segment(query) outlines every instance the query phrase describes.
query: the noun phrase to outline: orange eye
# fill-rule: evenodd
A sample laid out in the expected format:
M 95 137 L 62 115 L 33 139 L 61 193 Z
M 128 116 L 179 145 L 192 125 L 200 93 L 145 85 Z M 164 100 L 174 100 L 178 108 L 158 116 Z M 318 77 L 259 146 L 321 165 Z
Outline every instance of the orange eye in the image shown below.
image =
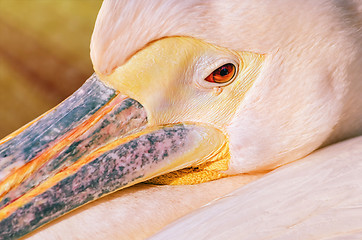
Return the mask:
M 206 81 L 213 83 L 226 83 L 231 80 L 234 76 L 236 69 L 236 68 L 233 64 L 229 63 L 227 64 L 226 64 L 213 71 L 210 75 L 205 78 Z

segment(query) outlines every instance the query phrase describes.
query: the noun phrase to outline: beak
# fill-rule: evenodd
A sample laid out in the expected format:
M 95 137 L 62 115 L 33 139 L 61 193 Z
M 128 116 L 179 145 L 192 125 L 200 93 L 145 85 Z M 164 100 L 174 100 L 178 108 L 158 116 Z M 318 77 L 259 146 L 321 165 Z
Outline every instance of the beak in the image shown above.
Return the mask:
M 121 94 L 103 83 L 94 74 L 81 88 L 59 105 L 4 139 L 0 141 L 0 239 L 11 239 L 20 237 L 50 221 L 72 210 L 112 192 L 172 171 L 201 164 L 224 148 L 225 136 L 215 128 L 198 124 L 180 123 L 169 125 L 148 125 L 145 108 L 137 101 Z

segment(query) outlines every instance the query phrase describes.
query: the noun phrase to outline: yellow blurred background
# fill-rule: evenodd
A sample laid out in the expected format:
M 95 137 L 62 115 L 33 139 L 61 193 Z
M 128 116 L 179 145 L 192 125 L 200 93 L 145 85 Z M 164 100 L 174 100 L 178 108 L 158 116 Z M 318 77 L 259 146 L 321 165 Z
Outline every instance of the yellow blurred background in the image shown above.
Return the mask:
M 101 5 L 102 0 L 0 0 L 0 139 L 25 124 L 63 100 L 77 89 L 93 72 L 89 54 L 89 47 L 90 39 L 97 13 Z

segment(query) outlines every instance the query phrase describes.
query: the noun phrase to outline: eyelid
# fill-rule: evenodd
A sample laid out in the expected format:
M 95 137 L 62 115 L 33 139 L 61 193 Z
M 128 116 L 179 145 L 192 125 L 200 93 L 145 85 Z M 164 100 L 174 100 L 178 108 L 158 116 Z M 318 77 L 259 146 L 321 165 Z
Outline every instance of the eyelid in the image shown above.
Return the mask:
M 239 70 L 239 59 L 230 57 L 226 57 L 222 58 L 216 59 L 209 58 L 205 60 L 206 59 L 200 59 L 198 63 L 195 64 L 196 71 L 200 74 L 195 74 L 196 79 L 195 80 L 196 86 L 202 89 L 212 89 L 215 87 L 221 87 L 226 86 L 232 83 L 238 74 Z M 235 67 L 235 72 L 232 78 L 228 81 L 224 83 L 214 83 L 206 81 L 205 78 L 209 76 L 211 74 L 216 70 L 224 65 L 229 63 L 233 64 Z

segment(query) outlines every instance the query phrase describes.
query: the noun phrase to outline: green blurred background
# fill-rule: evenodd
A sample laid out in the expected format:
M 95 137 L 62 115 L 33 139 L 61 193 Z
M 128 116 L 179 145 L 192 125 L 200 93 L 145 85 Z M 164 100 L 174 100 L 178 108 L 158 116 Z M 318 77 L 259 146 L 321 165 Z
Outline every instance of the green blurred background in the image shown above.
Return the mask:
M 77 89 L 93 72 L 89 54 L 89 47 L 90 39 L 97 13 L 101 5 L 102 0 L 0 0 L 0 139 L 25 124 L 63 100 Z

